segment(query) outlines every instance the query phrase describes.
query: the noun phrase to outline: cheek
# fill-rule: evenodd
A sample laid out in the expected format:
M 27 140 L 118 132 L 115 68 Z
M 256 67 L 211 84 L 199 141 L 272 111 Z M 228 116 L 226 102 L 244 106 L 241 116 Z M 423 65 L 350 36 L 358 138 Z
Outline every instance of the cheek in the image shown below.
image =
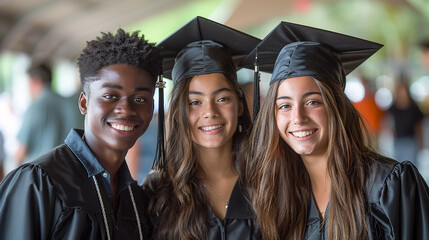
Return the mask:
M 189 124 L 191 126 L 193 126 L 196 122 L 200 113 L 198 110 L 198 109 L 193 108 L 189 108 L 188 110 L 188 114 Z
M 239 112 L 239 106 L 235 104 L 231 104 L 233 105 L 228 106 L 225 108 L 226 112 L 226 114 L 230 115 L 232 119 L 237 120 L 238 120 Z
M 150 117 L 151 118 L 153 114 L 153 106 L 151 102 L 150 104 L 144 105 L 146 106 L 141 106 L 139 109 L 139 111 L 140 115 L 144 118 Z
M 275 116 L 276 120 L 277 127 L 281 134 L 286 130 L 286 126 L 288 119 L 287 115 L 285 113 L 281 113 L 277 112 Z
M 320 125 L 325 128 L 326 132 L 327 131 L 328 123 L 328 119 L 326 111 L 324 108 L 321 108 L 319 111 L 315 112 L 315 113 Z

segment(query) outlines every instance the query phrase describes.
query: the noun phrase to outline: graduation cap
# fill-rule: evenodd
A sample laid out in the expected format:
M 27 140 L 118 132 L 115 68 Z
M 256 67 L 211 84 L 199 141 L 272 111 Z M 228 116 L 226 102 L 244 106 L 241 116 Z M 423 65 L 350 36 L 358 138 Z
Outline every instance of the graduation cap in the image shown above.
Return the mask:
M 199 16 L 197 16 L 158 44 L 162 61 L 162 75 L 168 79 L 172 79 L 174 85 L 178 82 L 193 76 L 215 73 L 236 74 L 239 62 L 250 53 L 261 40 L 245 33 Z M 159 82 L 160 87 L 159 102 L 159 116 L 160 122 L 158 130 L 158 139 L 157 156 L 152 168 L 165 168 L 164 151 L 164 136 L 163 95 L 162 90 L 164 83 L 161 76 Z
M 259 92 L 259 81 L 257 73 L 259 70 L 272 73 L 270 84 L 275 81 L 293 77 L 306 76 L 320 77 L 322 79 L 331 81 L 338 80 L 344 90 L 345 84 L 345 76 L 356 68 L 373 54 L 383 46 L 377 43 L 321 29 L 286 22 L 282 22 L 274 28 L 241 63 L 241 67 L 251 68 L 255 65 L 255 94 L 258 90 L 258 95 L 255 96 L 257 103 L 254 103 L 254 118 L 259 110 Z
M 261 40 L 245 33 L 205 18 L 198 16 L 186 24 L 157 45 L 162 50 L 160 54 L 163 60 L 163 76 L 176 82 L 183 79 L 179 76 L 191 76 L 200 75 L 217 72 L 229 72 L 231 66 L 227 66 L 226 63 L 220 63 L 219 60 L 227 60 L 231 57 L 235 67 L 238 67 L 238 63 L 251 52 L 254 48 Z M 174 68 L 175 75 L 171 74 Z M 219 48 L 221 51 L 217 52 Z M 191 63 L 196 65 L 189 65 Z

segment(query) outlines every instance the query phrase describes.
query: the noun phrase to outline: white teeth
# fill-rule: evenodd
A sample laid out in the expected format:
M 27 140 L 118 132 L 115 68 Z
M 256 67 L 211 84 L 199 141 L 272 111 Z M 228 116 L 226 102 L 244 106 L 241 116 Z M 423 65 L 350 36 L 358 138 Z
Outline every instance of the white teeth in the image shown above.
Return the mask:
M 292 132 L 292 135 L 298 137 L 305 137 L 310 135 L 314 133 L 314 131 L 312 130 L 310 131 L 306 131 Z
M 202 130 L 207 131 L 208 131 L 221 128 L 223 126 L 221 125 L 214 125 L 216 126 L 201 127 Z
M 134 126 L 125 125 L 117 124 L 112 124 L 112 127 L 115 129 L 122 131 L 129 131 L 133 130 Z

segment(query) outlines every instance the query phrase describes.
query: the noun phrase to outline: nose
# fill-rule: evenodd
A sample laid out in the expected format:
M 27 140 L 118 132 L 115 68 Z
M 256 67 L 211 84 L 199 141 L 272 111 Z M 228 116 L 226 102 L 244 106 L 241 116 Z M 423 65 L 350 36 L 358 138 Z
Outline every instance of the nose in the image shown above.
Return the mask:
M 134 115 L 136 112 L 133 106 L 133 104 L 130 99 L 124 98 L 123 98 L 118 101 L 117 102 L 115 109 L 115 113 L 125 115 Z
M 305 122 L 306 122 L 307 119 L 304 107 L 302 106 L 296 106 L 292 111 L 292 115 L 293 123 L 299 125 L 300 125 Z
M 201 113 L 204 118 L 209 118 L 217 116 L 217 108 L 215 104 L 216 103 L 210 102 L 206 102 L 208 103 L 203 104 L 203 108 Z

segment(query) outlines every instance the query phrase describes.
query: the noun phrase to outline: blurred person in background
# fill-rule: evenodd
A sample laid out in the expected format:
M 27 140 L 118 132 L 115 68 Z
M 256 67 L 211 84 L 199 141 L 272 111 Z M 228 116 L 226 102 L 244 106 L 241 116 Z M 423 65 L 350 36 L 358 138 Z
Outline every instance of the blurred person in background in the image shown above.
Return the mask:
M 68 116 L 64 119 L 66 120 L 65 124 L 67 129 L 73 128 L 82 129 L 84 128 L 84 117 L 80 112 L 78 103 L 80 94 L 80 91 L 76 91 L 74 94 L 65 98 L 65 107 L 63 107 L 63 109 L 65 116 Z M 80 83 L 78 89 L 81 89 Z
M 29 79 L 29 89 L 33 101 L 29 106 L 23 116 L 21 127 L 17 135 L 18 147 L 14 156 L 18 166 L 35 158 L 50 150 L 54 147 L 61 144 L 65 138 L 69 129 L 65 124 L 68 117 L 64 112 L 65 104 L 64 98 L 57 94 L 51 89 L 52 73 L 50 68 L 46 64 L 32 65 L 28 71 Z
M 381 130 L 381 123 L 385 113 L 377 104 L 375 100 L 375 90 L 373 86 L 367 78 L 361 76 L 360 80 L 365 90 L 365 94 L 362 100 L 358 102 L 352 102 L 355 107 L 363 117 L 366 128 L 370 131 L 370 134 L 373 139 L 376 140 Z
M 396 86 L 394 96 L 394 102 L 388 111 L 393 125 L 392 129 L 394 137 L 394 148 L 393 150 L 394 158 L 403 161 L 407 160 L 411 162 L 415 165 L 417 165 L 416 157 L 418 152 L 421 148 L 423 143 L 422 128 L 422 122 L 424 115 L 410 95 L 407 77 L 402 73 L 399 81 Z

